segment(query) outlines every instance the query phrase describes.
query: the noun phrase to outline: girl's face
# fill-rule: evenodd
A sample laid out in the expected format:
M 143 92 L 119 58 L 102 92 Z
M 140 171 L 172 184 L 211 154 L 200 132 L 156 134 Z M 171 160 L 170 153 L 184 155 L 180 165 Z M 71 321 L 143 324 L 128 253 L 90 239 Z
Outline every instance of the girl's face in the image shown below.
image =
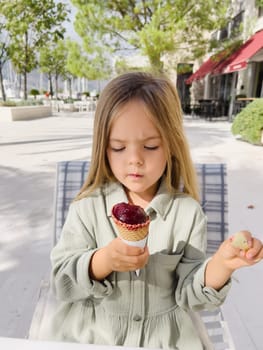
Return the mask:
M 109 141 L 107 149 L 107 156 L 112 171 L 117 180 L 124 185 L 129 199 L 135 204 L 140 205 L 145 207 L 152 199 L 157 191 L 158 181 L 163 174 L 166 167 L 166 159 L 162 140 L 158 131 L 151 120 L 150 115 L 143 102 L 138 100 L 134 100 L 129 102 L 122 107 L 118 113 L 112 124 L 110 132 Z

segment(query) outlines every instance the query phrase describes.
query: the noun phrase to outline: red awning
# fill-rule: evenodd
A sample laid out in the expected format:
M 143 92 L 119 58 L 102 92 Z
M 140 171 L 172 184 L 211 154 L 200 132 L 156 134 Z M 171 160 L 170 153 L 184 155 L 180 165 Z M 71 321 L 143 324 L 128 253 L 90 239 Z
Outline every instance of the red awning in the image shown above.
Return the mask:
M 263 30 L 262 30 L 255 33 L 249 40 L 244 43 L 234 52 L 226 58 L 226 51 L 224 50 L 217 54 L 212 56 L 205 62 L 201 65 L 199 69 L 186 80 L 186 84 L 191 84 L 194 80 L 198 80 L 203 78 L 209 73 L 213 75 L 220 74 L 229 73 L 241 70 L 246 68 L 249 61 L 253 61 L 253 56 L 255 56 L 258 52 L 263 49 Z M 259 60 L 255 57 L 255 61 Z
M 212 72 L 223 59 L 224 61 L 224 51 L 219 52 L 219 53 L 212 56 L 200 66 L 198 70 L 194 73 L 185 81 L 187 85 L 188 84 L 191 84 L 194 80 L 198 80 L 202 79 L 208 74 Z
M 213 73 L 229 73 L 241 70 L 246 68 L 249 61 L 253 61 L 253 56 L 257 54 L 263 47 L 263 29 L 262 31 L 257 32 L 248 40 L 235 52 L 224 62 L 213 71 Z

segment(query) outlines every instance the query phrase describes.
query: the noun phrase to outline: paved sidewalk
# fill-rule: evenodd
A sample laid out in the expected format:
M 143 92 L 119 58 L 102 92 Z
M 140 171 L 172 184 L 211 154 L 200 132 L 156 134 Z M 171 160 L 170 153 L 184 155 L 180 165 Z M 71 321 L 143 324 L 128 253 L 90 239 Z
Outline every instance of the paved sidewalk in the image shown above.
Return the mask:
M 52 233 L 52 209 L 56 162 L 63 160 L 79 160 L 89 158 L 91 149 L 93 116 L 84 112 L 57 114 L 50 118 L 21 122 L 0 122 L 0 276 L 1 281 L 0 290 L 0 336 L 9 337 L 26 337 L 37 298 L 41 280 L 49 274 L 49 255 Z M 229 231 L 233 233 L 242 228 L 250 229 L 257 237 L 263 240 L 262 214 L 263 210 L 263 148 L 235 140 L 230 133 L 231 124 L 227 122 L 207 122 L 197 119 L 185 118 L 185 124 L 194 162 L 225 162 L 228 167 L 229 217 Z M 263 262 L 249 269 L 245 268 L 235 273 L 238 282 L 234 281 L 231 291 L 223 308 L 237 350 L 262 350 L 263 338 L 263 321 L 261 316 L 263 308 L 263 286 L 262 282 Z M 248 209 L 251 204 L 254 209 Z

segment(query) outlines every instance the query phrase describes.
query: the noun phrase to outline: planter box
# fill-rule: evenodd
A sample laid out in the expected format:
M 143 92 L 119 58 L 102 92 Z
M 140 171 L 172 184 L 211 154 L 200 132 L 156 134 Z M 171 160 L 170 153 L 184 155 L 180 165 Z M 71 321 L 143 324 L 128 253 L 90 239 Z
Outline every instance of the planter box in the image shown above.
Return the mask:
M 41 105 L 39 106 L 27 106 L 5 107 L 0 107 L 0 120 L 11 121 L 31 120 L 34 119 L 44 118 L 52 116 L 52 113 L 51 106 L 45 106 Z

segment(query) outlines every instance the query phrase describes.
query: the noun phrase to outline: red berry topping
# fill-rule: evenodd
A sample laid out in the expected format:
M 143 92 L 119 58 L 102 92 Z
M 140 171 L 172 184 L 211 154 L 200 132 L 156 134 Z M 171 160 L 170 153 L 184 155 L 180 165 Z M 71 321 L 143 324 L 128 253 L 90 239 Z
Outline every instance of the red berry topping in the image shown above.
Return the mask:
M 138 224 L 143 223 L 147 221 L 148 217 L 145 212 L 144 209 L 139 206 L 126 203 L 122 202 L 115 205 L 112 209 L 112 214 L 120 221 L 124 223 L 131 224 Z

